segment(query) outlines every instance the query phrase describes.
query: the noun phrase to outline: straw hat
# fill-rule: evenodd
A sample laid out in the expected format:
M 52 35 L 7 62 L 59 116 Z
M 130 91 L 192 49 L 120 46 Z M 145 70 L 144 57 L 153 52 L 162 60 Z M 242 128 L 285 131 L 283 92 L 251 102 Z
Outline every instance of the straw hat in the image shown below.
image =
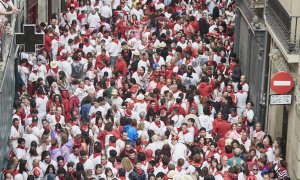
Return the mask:
M 163 48 L 166 47 L 166 43 L 165 42 L 161 42 L 159 45 L 159 47 Z
M 174 170 L 170 170 L 172 171 L 169 171 L 167 175 L 169 179 L 174 179 L 172 178 L 176 175 L 176 171 Z
M 142 94 L 140 94 L 137 96 L 137 100 L 142 101 L 140 100 L 144 100 L 144 95 Z
M 138 50 L 134 50 L 136 51 L 133 51 L 133 55 L 139 56 L 140 54 Z
M 213 139 L 212 135 L 209 133 L 207 133 L 205 137 L 207 139 Z
M 55 61 L 51 61 L 50 66 L 52 68 L 57 68 L 58 66 L 58 61 L 54 60 Z
M 115 89 L 114 89 L 111 94 L 114 95 L 118 95 L 118 91 Z

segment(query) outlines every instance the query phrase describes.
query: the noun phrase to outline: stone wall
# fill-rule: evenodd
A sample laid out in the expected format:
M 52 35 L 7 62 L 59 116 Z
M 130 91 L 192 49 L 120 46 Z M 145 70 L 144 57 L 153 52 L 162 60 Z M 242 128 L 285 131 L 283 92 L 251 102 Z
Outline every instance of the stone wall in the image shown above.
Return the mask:
M 290 68 L 293 66 L 299 67 L 295 64 L 288 64 L 286 58 L 285 60 L 283 56 L 279 49 L 273 44 L 271 47 L 269 55 L 270 59 L 270 69 L 269 79 L 277 72 L 283 71 L 291 73 L 294 78 L 295 84 L 295 89 L 291 92 L 293 96 L 292 103 L 291 105 L 285 105 L 288 111 L 288 129 L 287 134 L 286 155 L 286 159 L 288 163 L 288 168 L 291 179 L 296 180 L 300 180 L 300 130 L 299 132 L 300 126 L 300 91 L 299 87 L 300 87 L 298 72 L 297 68 Z M 283 115 L 283 111 L 284 105 L 268 105 L 268 113 L 267 117 L 268 121 L 267 132 L 273 137 L 280 137 L 286 132 L 282 132 L 283 119 L 284 119 Z M 274 94 L 270 88 L 270 94 Z

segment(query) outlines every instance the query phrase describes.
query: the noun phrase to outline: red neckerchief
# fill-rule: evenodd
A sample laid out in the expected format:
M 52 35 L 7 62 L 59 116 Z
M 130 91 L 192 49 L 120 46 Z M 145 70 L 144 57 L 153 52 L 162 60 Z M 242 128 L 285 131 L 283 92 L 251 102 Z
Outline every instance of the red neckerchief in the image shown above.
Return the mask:
M 36 96 L 40 97 L 38 98 L 44 99 L 44 94 L 40 94 Z
M 37 127 L 37 123 L 36 122 L 32 122 L 29 126 L 29 127 L 34 128 L 32 127 Z
M 26 148 L 20 145 L 18 145 L 17 148 L 20 149 L 24 149 Z
M 55 146 L 51 146 L 51 150 L 53 150 L 59 147 Z
M 156 163 L 155 166 L 157 169 L 160 165 L 160 163 Z
M 242 130 L 243 129 L 239 130 L 237 130 L 235 131 L 239 134 L 241 134 Z
M 58 67 L 54 68 L 50 68 L 52 69 L 54 73 L 58 73 Z
M 60 116 L 55 115 L 55 119 L 57 123 L 59 123 L 61 118 Z
M 157 127 L 160 128 L 161 126 L 161 122 L 160 121 L 156 121 L 154 122 Z
M 179 172 L 183 171 L 182 170 L 182 166 L 177 166 L 178 173 Z
M 69 123 L 73 126 L 78 126 L 78 123 L 75 121 L 71 121 L 71 123 Z
M 184 136 L 186 134 L 190 132 L 187 130 L 183 132 L 182 130 Z
M 122 180 L 126 180 L 126 177 L 120 176 L 119 179 Z
M 211 166 L 210 169 L 211 167 L 212 173 L 214 171 L 215 167 Z
M 200 162 L 196 163 L 198 162 L 193 162 L 193 166 L 197 167 L 201 167 L 202 163 Z
M 101 156 L 101 153 L 94 153 L 93 155 L 94 159 L 98 157 L 99 156 Z
M 109 146 L 112 147 L 116 148 L 116 144 L 114 143 L 109 143 Z
M 246 144 L 245 143 L 247 140 L 248 139 L 244 140 L 241 138 L 242 144 Z

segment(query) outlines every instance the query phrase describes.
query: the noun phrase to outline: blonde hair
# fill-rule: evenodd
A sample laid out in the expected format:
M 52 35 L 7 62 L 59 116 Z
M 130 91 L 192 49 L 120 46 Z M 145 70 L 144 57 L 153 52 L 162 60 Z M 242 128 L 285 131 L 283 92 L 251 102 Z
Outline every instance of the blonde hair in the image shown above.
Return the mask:
M 138 124 L 138 130 L 144 130 L 145 124 L 142 122 Z
M 125 172 L 130 172 L 133 168 L 133 166 L 129 158 L 128 157 L 124 157 L 121 162 L 122 169 L 123 168 L 127 171 Z

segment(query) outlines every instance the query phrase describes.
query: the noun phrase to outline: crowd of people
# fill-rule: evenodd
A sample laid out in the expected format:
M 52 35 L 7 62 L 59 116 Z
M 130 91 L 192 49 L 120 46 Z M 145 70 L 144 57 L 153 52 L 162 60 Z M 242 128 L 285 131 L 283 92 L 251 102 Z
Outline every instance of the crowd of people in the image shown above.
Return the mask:
M 274 139 L 263 131 L 263 125 L 256 117 L 252 109 L 254 105 L 249 99 L 250 88 L 241 70 L 239 59 L 233 51 L 236 2 L 232 0 L 96 0 L 69 0 L 66 4 L 66 11 L 52 17 L 48 24 L 43 22 L 36 26 L 37 32 L 45 33 L 45 44 L 39 48 L 35 54 L 20 53 L 17 81 L 19 89 L 15 102 L 9 141 L 10 149 L 8 166 L 4 171 L 4 179 L 23 180 L 27 179 L 106 180 L 163 180 L 167 179 L 220 180 L 274 180 L 289 179 L 286 162 L 282 153 L 281 139 Z

